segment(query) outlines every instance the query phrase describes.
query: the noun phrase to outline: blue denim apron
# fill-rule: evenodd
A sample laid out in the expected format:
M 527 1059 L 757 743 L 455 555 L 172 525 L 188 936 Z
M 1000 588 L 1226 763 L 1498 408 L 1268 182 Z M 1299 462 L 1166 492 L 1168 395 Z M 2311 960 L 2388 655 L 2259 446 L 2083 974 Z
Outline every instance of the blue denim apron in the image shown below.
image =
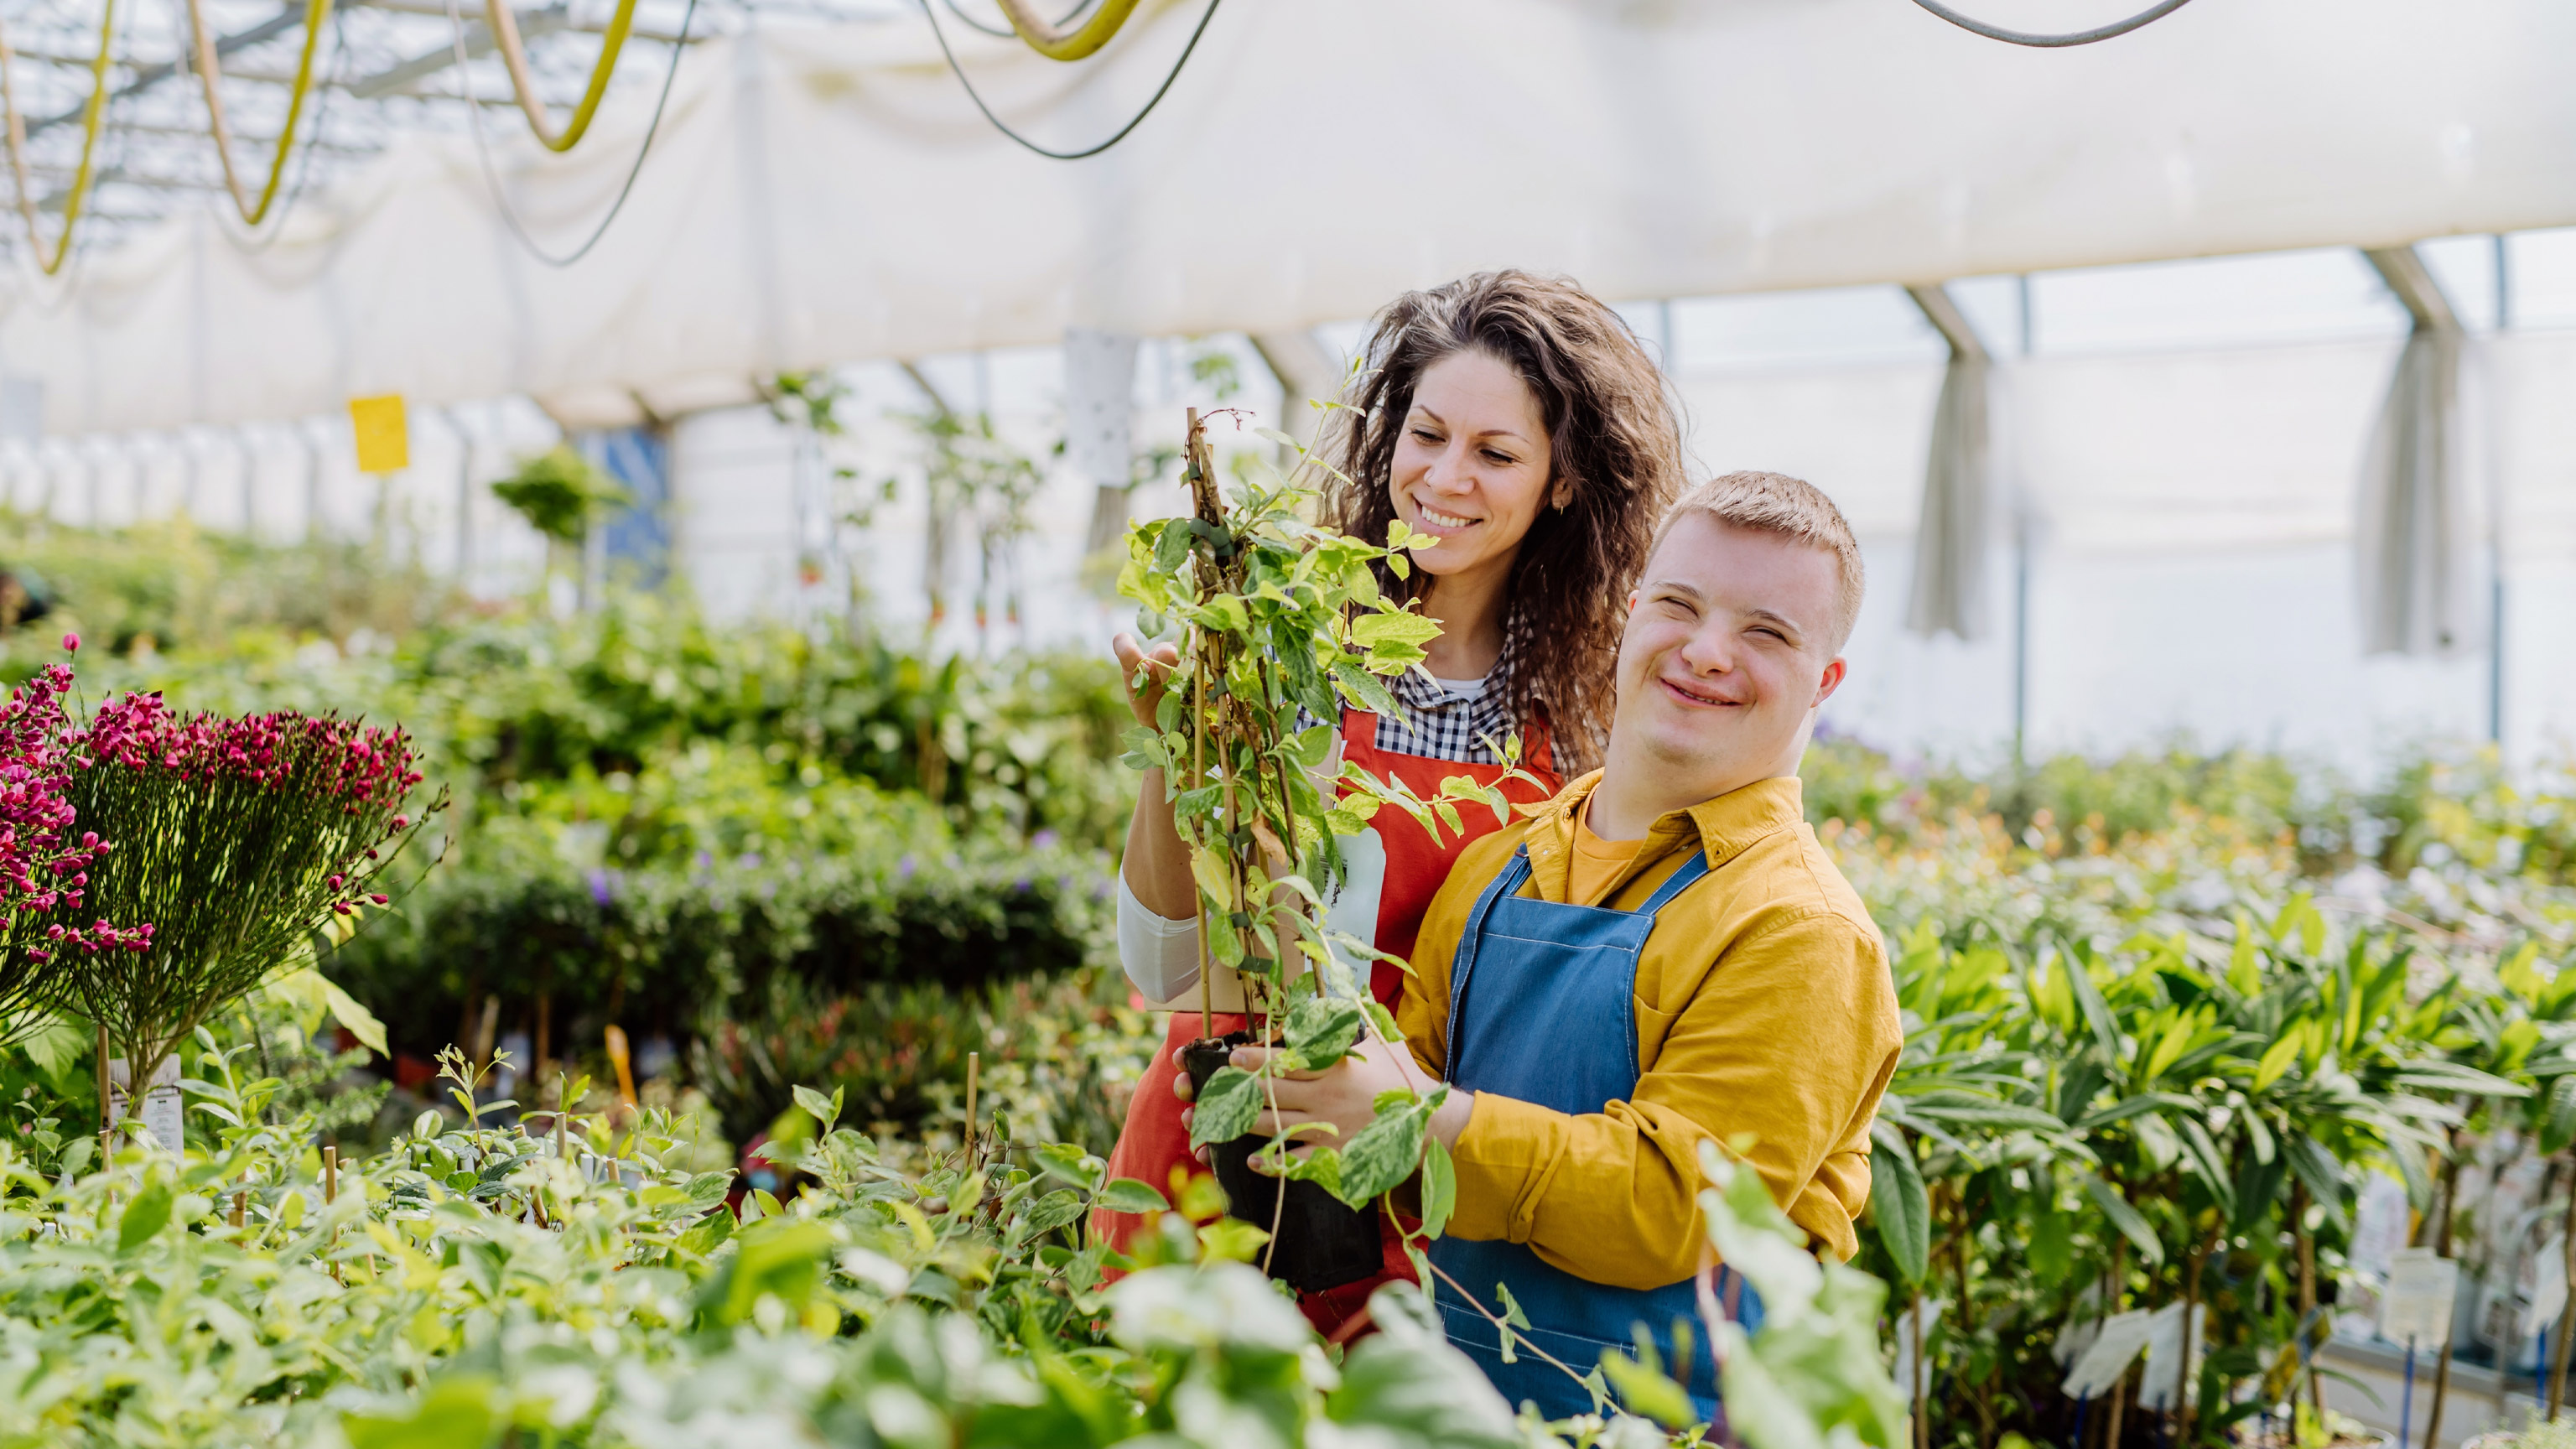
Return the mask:
M 1661 908 L 1709 871 L 1705 853 L 1695 851 L 1637 912 L 1555 903 L 1516 894 L 1531 872 L 1524 847 L 1474 904 L 1453 962 L 1445 1079 L 1457 1089 L 1496 1093 L 1569 1114 L 1593 1114 L 1632 1096 L 1640 1073 L 1633 995 L 1639 953 Z M 1502 1304 L 1492 1285 L 1503 1282 L 1532 1323 L 1525 1337 L 1580 1374 L 1594 1369 L 1606 1347 L 1634 1353 L 1633 1331 L 1642 1324 L 1704 1418 L 1717 1417 L 1716 1375 L 1691 1280 L 1642 1291 L 1597 1284 L 1547 1264 L 1523 1244 L 1442 1238 L 1429 1254 L 1438 1269 L 1499 1313 Z M 1502 1362 L 1498 1330 L 1445 1283 L 1435 1280 L 1434 1291 L 1451 1342 L 1475 1359 L 1509 1402 L 1532 1401 L 1551 1420 L 1593 1409 L 1586 1389 L 1523 1349 L 1513 1363 Z M 1721 1266 L 1717 1294 L 1748 1330 L 1759 1325 L 1762 1310 L 1750 1286 Z M 1677 1318 L 1694 1325 L 1690 1363 L 1677 1365 L 1672 1327 Z

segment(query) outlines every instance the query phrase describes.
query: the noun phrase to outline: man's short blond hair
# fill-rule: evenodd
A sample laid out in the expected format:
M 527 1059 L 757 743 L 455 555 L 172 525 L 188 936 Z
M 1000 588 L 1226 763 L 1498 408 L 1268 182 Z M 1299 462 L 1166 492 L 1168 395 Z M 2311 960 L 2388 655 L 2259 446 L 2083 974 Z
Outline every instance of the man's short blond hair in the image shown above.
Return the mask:
M 1727 525 L 1777 536 L 1833 554 L 1837 569 L 1838 586 L 1830 652 L 1838 655 L 1852 632 L 1865 592 L 1864 566 L 1859 546 L 1842 512 L 1823 491 L 1802 480 L 1773 472 L 1737 471 L 1694 485 L 1668 510 L 1657 529 L 1649 555 L 1661 546 L 1678 520 L 1687 515 L 1701 514 Z

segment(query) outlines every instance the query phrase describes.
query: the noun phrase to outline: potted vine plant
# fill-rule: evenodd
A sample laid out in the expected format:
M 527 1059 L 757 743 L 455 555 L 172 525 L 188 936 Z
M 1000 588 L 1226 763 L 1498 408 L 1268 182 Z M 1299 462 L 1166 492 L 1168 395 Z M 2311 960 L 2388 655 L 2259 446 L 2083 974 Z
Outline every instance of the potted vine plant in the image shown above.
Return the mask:
M 1155 726 L 1129 732 L 1130 764 L 1162 767 L 1198 888 L 1203 1002 L 1220 975 L 1241 985 L 1251 1029 L 1220 1038 L 1203 1004 L 1204 1035 L 1180 1054 L 1196 1090 L 1192 1145 L 1209 1147 L 1232 1214 L 1270 1232 L 1264 1269 L 1306 1291 L 1358 1280 L 1382 1262 L 1374 1200 L 1424 1168 L 1426 1236 L 1447 1218 L 1447 1159 L 1425 1128 L 1440 1095 L 1388 1094 L 1371 1125 L 1351 1139 L 1290 1159 L 1284 1138 L 1264 1142 L 1249 1133 L 1277 1072 L 1328 1068 L 1369 1034 L 1402 1051 L 1392 1018 L 1362 990 L 1355 963 L 1378 955 L 1367 943 L 1322 931 L 1325 892 L 1342 869 L 1337 837 L 1359 833 L 1380 806 L 1404 808 L 1430 829 L 1458 828 L 1460 806 L 1509 810 L 1501 792 L 1458 778 L 1428 799 L 1349 764 L 1329 773 L 1333 726 L 1345 701 L 1382 713 L 1401 711 L 1382 681 L 1422 662 L 1439 625 L 1383 596 L 1370 566 L 1381 559 L 1403 578 L 1408 531 L 1400 521 L 1383 547 L 1307 523 L 1313 491 L 1299 482 L 1324 465 L 1282 435 L 1263 431 L 1301 460 L 1285 478 L 1259 463 L 1228 499 L 1221 493 L 1203 419 L 1192 409 L 1183 458 L 1192 511 L 1131 528 L 1119 592 L 1141 604 L 1147 633 L 1179 632 L 1180 661 L 1164 686 Z M 1279 1048 L 1256 1073 L 1227 1064 L 1233 1049 L 1253 1041 Z
M 96 1023 L 103 1080 L 111 1054 L 123 1058 L 138 1092 L 200 1023 L 312 948 L 315 934 L 344 941 L 367 911 L 390 903 L 371 887 L 445 801 L 444 792 L 416 817 L 404 805 L 422 779 L 413 745 L 402 729 L 282 711 L 239 717 L 173 714 L 158 694 L 130 693 L 101 705 L 85 724 L 67 731 L 68 798 L 85 827 L 121 843 L 72 878 L 84 893 L 66 893 L 43 930 L 57 944 L 87 948 L 61 952 L 45 990 L 51 1004 Z M 152 923 L 120 929 L 108 921 Z

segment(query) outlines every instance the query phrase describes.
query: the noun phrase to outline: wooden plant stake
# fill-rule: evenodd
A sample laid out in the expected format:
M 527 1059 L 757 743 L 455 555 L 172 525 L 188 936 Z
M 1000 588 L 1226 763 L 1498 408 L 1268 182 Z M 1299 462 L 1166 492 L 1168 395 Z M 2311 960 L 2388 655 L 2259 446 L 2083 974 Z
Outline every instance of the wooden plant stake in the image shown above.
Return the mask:
M 2298 1293 L 2300 1353 L 2307 1378 L 2312 1411 L 2321 1423 L 2323 1415 L 2321 1383 L 2314 1364 L 2313 1319 L 2317 1306 L 2314 1243 L 2306 1222 L 2306 1190 L 2303 1182 L 2294 1182 L 2291 1207 L 2298 1258 Z
M 2197 1411 L 2196 1375 L 2192 1372 L 2193 1333 L 2199 1308 L 2199 1295 L 2203 1268 L 2209 1255 L 2214 1252 L 2222 1239 L 2225 1223 L 2223 1217 L 2213 1221 L 2208 1237 L 2189 1259 L 2178 1358 L 2176 1392 L 2180 1422 L 2179 1441 L 2187 1446 L 2190 1442 Z
M 2442 1183 L 2441 1214 L 2433 1248 L 2438 1258 L 2448 1258 L 2451 1253 L 2458 1174 L 2460 1169 L 2458 1129 L 2453 1129 Z M 2426 1432 L 2422 1443 L 2423 1449 L 2436 1449 L 2447 1389 L 2452 1348 L 2452 1328 L 2446 1320 L 2439 1348 Z
M 2555 1423 L 2563 1407 L 2570 1356 L 2569 1333 L 2576 1328 L 2576 1293 L 2571 1293 L 2558 1321 L 2555 1338 L 2551 1346 L 2552 1357 L 2545 1419 Z M 2561 1250 L 2570 1265 L 2576 1265 L 2576 1169 L 2567 1174 L 2568 1203 L 2562 1226 Z
M 335 1202 L 338 1161 L 336 1144 L 326 1144 L 322 1151 L 323 1187 L 326 1207 Z M 331 1270 L 335 1283 L 344 1283 L 339 1263 L 334 1260 Z M 332 1235 L 336 1243 L 336 1229 Z
M 2105 1449 L 2118 1449 L 2125 1412 L 2128 1385 L 2131 1377 L 2137 1371 L 2134 1366 L 2124 1371 L 2114 1385 L 2110 1414 L 2107 1427 L 2107 1436 L 2104 1442 Z
M 967 1065 L 966 1106 L 966 1132 L 967 1168 L 971 1172 L 980 1160 L 980 1129 L 977 1117 L 978 1082 L 980 1063 L 980 1052 L 969 1052 Z
M 1913 1352 L 1910 1377 L 1917 1449 L 1930 1449 L 1927 1396 L 1928 1352 L 1923 1319 L 1923 1295 L 1918 1287 L 1913 1296 L 1912 1308 L 1913 1328 Z

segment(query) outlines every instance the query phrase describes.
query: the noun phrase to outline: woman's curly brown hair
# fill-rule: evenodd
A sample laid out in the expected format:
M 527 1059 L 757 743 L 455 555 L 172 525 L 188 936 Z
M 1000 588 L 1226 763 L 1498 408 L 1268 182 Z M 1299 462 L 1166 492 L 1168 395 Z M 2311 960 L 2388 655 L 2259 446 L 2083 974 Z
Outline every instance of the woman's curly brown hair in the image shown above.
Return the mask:
M 1495 681 L 1524 735 L 1544 721 L 1558 768 L 1569 774 L 1597 763 L 1613 709 L 1615 659 L 1625 615 L 1624 601 L 1645 561 L 1656 524 L 1685 479 L 1680 425 L 1660 370 L 1619 315 L 1570 280 L 1510 270 L 1475 274 L 1440 287 L 1403 294 L 1378 315 L 1360 367 L 1317 451 L 1341 473 L 1323 488 L 1322 521 L 1350 535 L 1382 542 L 1396 516 L 1391 487 L 1393 457 L 1423 372 L 1457 352 L 1480 351 L 1509 367 L 1530 387 L 1551 440 L 1551 479 L 1572 485 L 1568 505 L 1540 513 L 1521 544 L 1505 592 L 1504 643 Z M 1381 586 L 1397 598 L 1421 597 L 1431 583 L 1419 570 L 1402 582 L 1381 566 Z

